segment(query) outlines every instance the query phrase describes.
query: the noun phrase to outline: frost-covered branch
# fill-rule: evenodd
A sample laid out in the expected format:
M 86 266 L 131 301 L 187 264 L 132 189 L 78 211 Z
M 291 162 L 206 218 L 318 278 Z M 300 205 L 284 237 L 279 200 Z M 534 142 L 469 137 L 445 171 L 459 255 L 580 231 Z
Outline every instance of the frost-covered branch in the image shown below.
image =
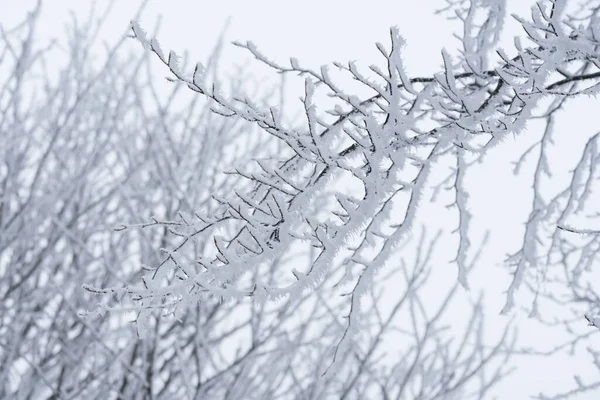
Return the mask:
M 353 63 L 337 66 L 375 93 L 372 97 L 361 99 L 340 87 L 326 66 L 317 71 L 302 67 L 294 58 L 287 66 L 268 59 L 252 43 L 240 44 L 261 61 L 280 73 L 296 73 L 306 76 L 304 103 L 306 125 L 302 131 L 281 125 L 275 109 L 250 100 L 247 96 L 225 95 L 217 85 L 204 82 L 201 63 L 189 74 L 181 70 L 179 57 L 172 50 L 167 57 L 156 39 L 150 39 L 136 21 L 131 24 L 133 35 L 169 68 L 175 80 L 213 101 L 218 113 L 253 123 L 287 146 L 289 157 L 257 162 L 258 172 L 234 171 L 255 185 L 251 191 L 220 199 L 221 208 L 218 214 L 205 216 L 207 223 L 225 218 L 238 222 L 239 228 L 232 237 L 214 236 L 215 256 L 197 261 L 206 269 L 184 277 L 176 287 L 160 289 L 171 297 L 185 299 L 191 294 L 209 293 L 226 299 L 250 296 L 262 301 L 292 296 L 316 286 L 341 264 L 352 270 L 366 264 L 355 288 L 358 299 L 378 269 L 389 261 L 393 248 L 400 244 L 415 224 L 424 189 L 432 184 L 428 181 L 429 170 L 452 155 L 458 160 L 454 183 L 460 240 L 456 259 L 459 281 L 466 287 L 466 258 L 470 248 L 468 238 L 469 224 L 468 197 L 462 183 L 469 164 L 503 141 L 508 134 L 520 134 L 544 97 L 550 96 L 558 100 L 584 94 L 595 95 L 599 88 L 595 29 L 591 20 L 585 20 L 575 29 L 564 14 L 564 2 L 543 2 L 533 8 L 531 21 L 519 18 L 529 43 L 516 39 L 516 55 L 510 56 L 500 49 L 494 49 L 504 10 L 503 2 L 472 2 L 469 9 L 456 12 L 464 25 L 462 57 L 454 58 L 443 51 L 444 70 L 432 77 L 408 78 L 401 57 L 404 42 L 396 28 L 390 30 L 391 50 L 378 45 L 386 65 L 385 71 L 373 66 L 374 77 L 368 77 Z M 309 269 L 291 271 L 289 276 L 269 284 L 260 278 L 259 270 L 287 253 L 293 244 L 304 242 L 318 248 L 319 252 Z M 516 268 L 504 311 L 512 309 L 514 296 L 529 268 L 536 268 L 535 250 L 527 232 L 525 252 L 512 258 Z M 317 113 L 315 95 L 319 90 L 338 100 L 339 104 L 321 115 Z M 338 205 L 316 211 L 315 205 L 322 195 L 332 190 Z M 488 17 L 481 25 L 472 17 L 473 7 L 484 7 Z M 342 175 L 354 183 L 345 189 L 331 188 Z M 407 200 L 404 212 L 391 212 L 392 205 Z M 151 291 L 139 290 L 139 296 L 154 296 Z M 495 62 L 486 55 L 494 50 L 498 53 Z M 367 248 L 376 255 L 365 256 Z

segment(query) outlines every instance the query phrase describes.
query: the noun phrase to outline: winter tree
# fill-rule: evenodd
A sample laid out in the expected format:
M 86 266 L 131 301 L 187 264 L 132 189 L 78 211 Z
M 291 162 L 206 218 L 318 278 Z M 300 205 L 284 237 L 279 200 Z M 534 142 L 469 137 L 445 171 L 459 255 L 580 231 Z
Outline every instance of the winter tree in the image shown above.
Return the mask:
M 236 118 L 224 118 L 211 111 L 212 104 L 177 84 L 165 94 L 153 82 L 153 72 L 148 55 L 139 55 L 124 38 L 103 53 L 92 52 L 105 19 L 72 20 L 67 37 L 48 42 L 35 31 L 44 7 L 39 3 L 21 23 L 1 24 L 0 173 L 0 397 L 20 399 L 113 399 L 358 397 L 372 395 L 442 398 L 471 396 L 483 397 L 511 370 L 508 361 L 515 335 L 508 326 L 491 339 L 484 336 L 484 315 L 481 301 L 459 305 L 461 292 L 455 282 L 444 287 L 439 303 L 423 304 L 431 280 L 432 252 L 441 241 L 440 234 L 420 229 L 412 244 L 418 247 L 384 276 L 376 277 L 366 293 L 372 300 L 363 306 L 365 328 L 358 332 L 362 345 L 336 355 L 333 351 L 346 330 L 338 311 L 347 305 L 345 297 L 331 296 L 331 287 L 339 287 L 341 275 L 324 277 L 320 287 L 257 308 L 250 295 L 225 301 L 215 296 L 204 296 L 184 309 L 174 309 L 168 301 L 159 300 L 150 307 L 133 307 L 127 300 L 139 303 L 146 298 L 131 297 L 133 284 L 146 281 L 150 288 L 163 277 L 184 281 L 190 264 L 210 253 L 212 229 L 197 230 L 204 216 L 222 214 L 224 204 L 213 199 L 252 191 L 254 183 L 238 175 L 222 174 L 257 158 L 266 159 L 282 146 Z M 260 271 L 262 278 L 276 282 L 288 265 L 302 270 L 317 256 L 314 249 L 290 245 L 290 255 L 275 260 Z M 219 44 L 203 70 L 205 80 L 216 79 L 220 48 Z M 231 94 L 242 93 L 242 84 L 253 78 L 240 72 L 226 87 Z M 470 309 L 464 323 L 455 321 L 451 314 L 457 307 Z M 380 304 L 385 279 L 394 279 L 394 291 Z M 335 356 L 346 365 L 338 374 L 326 374 Z M 96 296 L 108 287 L 118 287 L 114 298 Z M 122 223 L 139 220 L 145 216 L 150 220 L 134 229 Z M 222 226 L 221 235 L 233 235 L 237 226 Z M 182 263 L 176 275 L 168 275 L 175 262 Z M 101 314 L 85 312 L 98 302 Z M 259 100 L 266 103 L 273 97 L 258 93 Z M 396 342 L 393 353 L 387 349 L 390 340 Z M 232 218 L 224 214 L 222 225 Z
M 529 144 L 515 159 L 515 173 L 527 175 L 533 158 L 533 201 L 519 247 L 507 260 L 513 276 L 503 313 L 512 313 L 521 287 L 532 292 L 531 314 L 543 321 L 542 304 L 587 304 L 589 325 L 596 325 L 597 302 L 591 275 L 598 252 L 594 191 L 598 153 L 595 134 L 583 139 L 571 166 L 556 154 L 556 141 L 565 134 L 554 129 L 568 103 L 597 93 L 600 76 L 597 2 L 540 1 L 528 17 L 516 17 L 524 31 L 509 50 L 498 46 L 506 15 L 505 0 L 447 0 L 440 13 L 460 24 L 460 48 L 443 50 L 439 74 L 411 77 L 404 66 L 402 30 L 393 27 L 385 44 L 376 44 L 383 61 L 366 69 L 353 61 L 313 70 L 294 58 L 285 63 L 271 59 L 250 42 L 235 42 L 278 75 L 304 78 L 300 122 L 287 115 L 276 90 L 251 91 L 242 69 L 233 81 L 219 77 L 219 44 L 210 60 L 191 67 L 173 51 L 167 51 L 134 20 L 129 31 L 148 51 L 144 54 L 119 41 L 99 63 L 88 50 L 96 38 L 96 19 L 73 25 L 57 79 L 47 68 L 47 58 L 56 48 L 40 47 L 35 36 L 36 10 L 23 24 L 3 29 L 0 45 L 2 82 L 0 132 L 2 136 L 0 188 L 0 398 L 220 398 L 241 399 L 334 398 L 485 399 L 511 370 L 508 360 L 515 352 L 515 334 L 509 323 L 498 331 L 485 330 L 483 301 L 470 277 L 488 266 L 478 264 L 489 237 L 475 226 L 483 216 L 473 212 L 473 171 L 514 137 Z M 159 93 L 149 55 L 169 69 L 170 93 Z M 542 138 L 532 138 L 527 126 L 540 120 L 546 125 Z M 592 391 L 599 385 L 580 381 L 572 393 Z M 567 183 L 549 180 L 554 169 L 570 175 Z M 570 342 L 576 345 L 597 331 L 587 328 Z M 447 218 L 431 223 L 430 213 L 445 213 Z M 582 312 L 566 322 L 585 321 Z

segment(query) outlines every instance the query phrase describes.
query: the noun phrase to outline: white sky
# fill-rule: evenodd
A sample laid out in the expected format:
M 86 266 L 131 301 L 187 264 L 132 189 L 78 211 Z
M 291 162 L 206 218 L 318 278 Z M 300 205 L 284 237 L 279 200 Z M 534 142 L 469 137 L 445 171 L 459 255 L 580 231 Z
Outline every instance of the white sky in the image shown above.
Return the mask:
M 388 44 L 390 26 L 397 25 L 407 42 L 404 59 L 410 76 L 426 76 L 438 71 L 442 62 L 440 51 L 444 46 L 453 51 L 459 43 L 450 36 L 460 26 L 432 13 L 444 5 L 443 0 L 372 0 L 366 1 L 344 0 L 305 0 L 301 1 L 269 0 L 230 0 L 226 1 L 186 0 L 150 0 L 139 21 L 150 33 L 158 17 L 162 14 L 159 38 L 165 50 L 172 49 L 181 54 L 188 50 L 190 58 L 205 61 L 229 16 L 231 17 L 227 39 L 240 41 L 251 40 L 270 58 L 283 62 L 293 55 L 303 65 L 316 68 L 334 61 L 358 60 L 362 66 L 380 62 L 374 43 Z M 507 317 L 497 315 L 504 301 L 502 293 L 509 281 L 507 270 L 498 266 L 510 244 L 512 229 L 525 214 L 516 211 L 530 204 L 529 195 L 525 201 L 516 196 L 508 196 L 506 192 L 517 193 L 529 190 L 530 181 L 513 179 L 507 164 L 516 158 L 515 146 L 509 143 L 505 149 L 494 156 L 494 162 L 482 167 L 478 179 L 487 183 L 485 190 L 480 190 L 473 201 L 479 204 L 475 209 L 488 214 L 487 225 L 496 227 L 491 238 L 497 252 L 479 270 L 487 289 L 486 298 L 491 304 L 488 319 L 499 324 Z M 537 391 L 551 392 L 573 382 L 572 376 L 576 369 L 588 370 L 589 358 L 568 359 L 557 357 L 553 359 L 523 360 L 516 374 L 503 383 L 498 394 L 499 399 L 526 399 Z M 40 34 L 46 37 L 55 36 L 62 30 L 70 8 L 81 16 L 93 2 L 78 0 L 53 0 L 44 5 Z M 125 31 L 137 7 L 137 1 L 116 1 L 102 36 L 111 42 Z M 561 332 L 553 332 L 521 317 L 519 322 L 521 337 L 528 343 L 552 343 Z M 4 26 L 18 21 L 35 1 L 0 0 L 0 21 Z M 244 50 L 227 44 L 222 67 L 250 60 Z M 511 54 L 513 36 L 521 34 L 518 23 L 509 17 L 506 22 L 502 45 Z M 529 15 L 530 0 L 508 0 L 509 12 L 525 16 Z M 266 70 L 256 68 L 257 62 L 250 62 L 246 68 L 264 75 Z M 578 102 L 578 107 L 591 110 L 598 102 Z M 107 0 L 96 1 L 100 10 L 108 4 Z M 600 394 L 592 394 L 580 399 L 599 399 Z M 298 98 L 302 93 L 289 93 L 290 101 Z M 159 81 L 169 72 L 165 70 L 155 78 Z M 594 127 L 581 126 L 576 129 L 590 129 Z

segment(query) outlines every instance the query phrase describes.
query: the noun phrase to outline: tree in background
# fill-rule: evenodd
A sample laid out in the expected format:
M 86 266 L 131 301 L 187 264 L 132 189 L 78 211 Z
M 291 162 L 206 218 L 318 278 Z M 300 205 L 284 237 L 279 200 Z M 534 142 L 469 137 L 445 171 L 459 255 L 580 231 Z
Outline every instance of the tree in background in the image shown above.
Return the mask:
M 41 9 L 40 3 L 22 23 L 0 30 L 0 367 L 0 397 L 20 399 L 134 399 L 211 398 L 252 399 L 393 397 L 421 399 L 482 398 L 511 370 L 507 363 L 515 338 L 509 326 L 491 336 L 486 335 L 481 298 L 470 302 L 456 282 L 445 280 L 432 286 L 435 248 L 443 247 L 444 235 L 413 225 L 411 239 L 394 251 L 396 263 L 369 278 L 361 292 L 345 290 L 364 274 L 359 263 L 368 247 L 382 242 L 373 234 L 386 235 L 388 209 L 385 203 L 367 227 L 353 222 L 357 233 L 368 227 L 368 238 L 358 234 L 354 258 L 325 267 L 317 284 L 310 272 L 315 263 L 322 263 L 335 224 L 322 221 L 337 200 L 349 213 L 338 212 L 338 220 L 361 219 L 360 199 L 326 188 L 320 159 L 306 153 L 320 148 L 302 136 L 287 136 L 291 128 L 282 129 L 277 139 L 251 128 L 250 119 L 272 134 L 279 121 L 274 108 L 267 116 L 241 110 L 210 110 L 220 102 L 208 101 L 176 84 L 166 94 L 154 83 L 149 57 L 138 57 L 120 40 L 101 57 L 94 50 L 104 19 L 73 20 L 66 38 L 46 46 L 35 33 Z M 217 80 L 219 45 L 194 82 L 207 87 Z M 217 87 L 243 102 L 242 85 L 251 78 L 240 72 L 237 79 Z M 355 131 L 340 122 L 339 131 L 314 137 L 333 146 L 345 130 L 363 136 L 358 119 Z M 290 276 L 297 282 L 287 291 L 268 292 Z M 269 93 L 255 93 L 256 102 L 269 102 Z M 391 205 L 391 194 L 382 186 L 380 195 Z M 470 310 L 462 321 L 456 321 L 457 310 Z M 322 190 L 304 190 L 304 179 Z M 307 226 L 310 231 L 291 230 L 291 224 Z M 303 149 L 296 157 L 286 158 L 292 149 Z M 273 128 L 260 122 L 271 114 Z M 236 271 L 223 267 L 228 263 L 239 263 Z M 317 118 L 310 103 L 306 103 L 309 116 Z M 85 312 L 100 300 L 97 312 Z M 477 257 L 464 266 L 464 277 Z M 291 207 L 295 197 L 302 213 Z M 168 64 L 177 69 L 174 54 Z M 434 293 L 438 301 L 424 301 Z M 148 223 L 136 224 L 146 214 Z

